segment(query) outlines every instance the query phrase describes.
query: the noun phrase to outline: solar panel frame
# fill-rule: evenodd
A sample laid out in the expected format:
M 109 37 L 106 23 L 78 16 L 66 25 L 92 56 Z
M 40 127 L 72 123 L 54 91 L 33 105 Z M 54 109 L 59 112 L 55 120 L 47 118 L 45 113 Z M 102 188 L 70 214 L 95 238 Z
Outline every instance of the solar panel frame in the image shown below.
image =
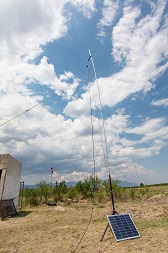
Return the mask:
M 120 241 L 136 238 L 140 237 L 140 234 L 137 229 L 132 219 L 129 214 L 118 214 L 114 215 L 107 215 L 107 218 L 111 229 L 117 242 Z

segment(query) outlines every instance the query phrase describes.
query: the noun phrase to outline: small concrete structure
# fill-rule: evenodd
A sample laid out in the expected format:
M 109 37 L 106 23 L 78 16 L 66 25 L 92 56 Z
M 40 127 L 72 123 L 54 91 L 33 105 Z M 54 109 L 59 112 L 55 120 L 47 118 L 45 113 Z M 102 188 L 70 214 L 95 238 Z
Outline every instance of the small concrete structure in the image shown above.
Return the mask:
M 16 209 L 18 208 L 19 192 L 20 186 L 20 182 L 22 166 L 21 162 L 16 159 L 10 155 L 8 154 L 4 154 L 0 155 L 0 200 L 7 199 L 14 199 L 14 204 Z

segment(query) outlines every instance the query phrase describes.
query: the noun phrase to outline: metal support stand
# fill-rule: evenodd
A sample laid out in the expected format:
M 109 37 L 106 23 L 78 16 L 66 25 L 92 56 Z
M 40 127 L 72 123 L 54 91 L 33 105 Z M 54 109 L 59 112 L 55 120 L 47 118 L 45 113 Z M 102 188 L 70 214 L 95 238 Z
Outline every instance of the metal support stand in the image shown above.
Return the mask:
M 100 240 L 100 243 L 102 241 L 109 226 L 109 222 L 106 226 L 106 227 L 102 236 Z
M 109 173 L 109 179 L 110 191 L 111 195 L 112 207 L 113 208 L 111 214 L 114 215 L 118 214 L 116 210 L 115 211 L 114 198 L 112 188 L 111 177 Z M 101 241 L 102 241 L 108 228 L 109 226 L 110 228 L 109 222 L 106 226 L 106 227 L 102 236 L 100 240 Z

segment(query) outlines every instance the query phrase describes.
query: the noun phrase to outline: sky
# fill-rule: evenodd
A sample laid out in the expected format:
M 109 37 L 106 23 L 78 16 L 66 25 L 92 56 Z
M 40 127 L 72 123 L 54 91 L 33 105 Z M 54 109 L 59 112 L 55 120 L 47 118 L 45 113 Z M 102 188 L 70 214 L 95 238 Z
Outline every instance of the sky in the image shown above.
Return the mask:
M 1 154 L 9 154 L 22 162 L 22 175 L 21 180 L 28 184 L 35 184 L 41 181 L 54 182 L 64 180 L 68 182 L 77 182 L 89 176 L 95 172 L 100 179 L 104 180 L 108 179 L 108 173 L 114 179 L 136 183 L 152 184 L 168 182 L 168 60 L 168 1 L 164 0 L 125 0 L 61 0 L 8 0 L 0 2 L 0 136 L 0 144 Z M 51 166 L 54 170 L 51 178 Z

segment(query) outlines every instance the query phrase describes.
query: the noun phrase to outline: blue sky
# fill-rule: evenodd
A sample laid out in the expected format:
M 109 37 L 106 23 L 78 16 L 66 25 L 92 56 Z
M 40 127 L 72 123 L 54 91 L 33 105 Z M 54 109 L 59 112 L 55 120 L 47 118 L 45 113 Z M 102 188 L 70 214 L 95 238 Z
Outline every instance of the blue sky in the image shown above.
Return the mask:
M 22 179 L 27 184 L 34 184 L 44 180 L 50 182 L 50 168 L 54 167 L 53 181 L 79 181 L 93 173 L 92 141 L 91 134 L 90 104 L 88 88 L 91 84 L 91 99 L 93 114 L 93 120 L 96 172 L 99 178 L 108 179 L 108 171 L 103 156 L 104 136 L 102 144 L 100 130 L 103 132 L 103 122 L 105 127 L 107 143 L 110 173 L 113 179 L 149 184 L 167 182 L 168 178 L 167 158 L 168 152 L 168 61 L 168 18 L 167 14 L 168 4 L 166 0 L 154 1 L 138 1 L 130 0 L 124 1 L 100 0 L 64 0 L 60 1 L 52 0 L 45 1 L 35 0 L 8 0 L 0 4 L 0 33 L 1 37 L 0 46 L 0 108 L 1 112 L 0 125 L 1 154 L 9 153 L 22 162 Z M 86 66 L 89 55 L 90 48 L 96 71 L 97 79 L 96 81 L 91 59 L 87 69 Z M 104 122 L 101 117 L 101 110 L 97 85 L 99 86 Z M 20 114 L 20 116 L 10 121 L 14 117 Z M 47 98 L 46 102 L 40 103 Z

